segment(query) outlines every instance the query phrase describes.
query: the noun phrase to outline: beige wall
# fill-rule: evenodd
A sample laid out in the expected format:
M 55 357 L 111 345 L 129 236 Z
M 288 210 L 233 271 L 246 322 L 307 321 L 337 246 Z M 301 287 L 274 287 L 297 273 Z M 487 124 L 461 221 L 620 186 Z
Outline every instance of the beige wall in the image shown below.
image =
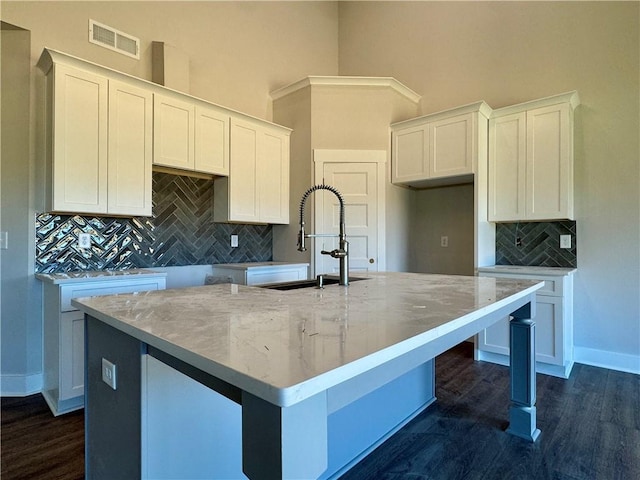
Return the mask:
M 32 31 L 32 63 L 36 62 L 45 46 L 149 80 L 152 74 L 152 41 L 164 42 L 186 53 L 190 59 L 190 94 L 261 118 L 272 119 L 269 92 L 310 74 L 337 75 L 338 43 L 338 11 L 335 2 L 135 2 L 3 1 L 1 13 L 3 20 Z M 141 59 L 136 60 L 88 42 L 88 22 L 90 18 L 141 39 Z
M 422 112 L 427 113 L 483 99 L 494 108 L 577 89 L 583 102 L 577 112 L 575 182 L 578 235 L 577 251 L 579 268 L 575 281 L 575 339 L 577 357 L 613 351 L 617 360 L 636 367 L 640 350 L 640 217 L 639 138 L 640 124 L 639 30 L 640 2 L 345 2 L 340 4 L 340 75 L 387 75 L 395 77 L 422 95 Z

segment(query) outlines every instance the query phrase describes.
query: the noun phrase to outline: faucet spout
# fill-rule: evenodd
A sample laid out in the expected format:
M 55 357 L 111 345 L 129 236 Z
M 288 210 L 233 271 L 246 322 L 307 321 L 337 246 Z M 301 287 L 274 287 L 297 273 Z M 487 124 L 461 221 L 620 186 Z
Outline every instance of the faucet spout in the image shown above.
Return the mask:
M 303 194 L 300 205 L 300 218 L 299 222 L 300 228 L 298 235 L 298 250 L 302 252 L 306 251 L 305 239 L 313 237 L 330 236 L 336 236 L 329 234 L 305 234 L 305 224 L 304 211 L 307 198 L 314 192 L 318 190 L 327 190 L 333 193 L 338 199 L 340 206 L 339 245 L 338 249 L 330 251 L 321 251 L 321 254 L 326 254 L 339 259 L 339 284 L 346 286 L 349 284 L 348 277 L 349 268 L 348 259 L 348 243 L 346 239 L 345 226 L 345 203 L 342 195 L 335 187 L 327 185 L 323 184 L 312 186 Z

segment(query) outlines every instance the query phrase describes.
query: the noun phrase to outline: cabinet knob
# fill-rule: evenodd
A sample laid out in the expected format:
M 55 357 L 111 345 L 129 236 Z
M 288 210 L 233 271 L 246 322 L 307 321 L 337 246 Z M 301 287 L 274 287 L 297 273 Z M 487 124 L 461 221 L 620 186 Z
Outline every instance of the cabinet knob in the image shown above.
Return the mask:
M 375 261 L 372 257 L 371 259 L 370 257 L 369 262 L 371 264 L 375 263 Z

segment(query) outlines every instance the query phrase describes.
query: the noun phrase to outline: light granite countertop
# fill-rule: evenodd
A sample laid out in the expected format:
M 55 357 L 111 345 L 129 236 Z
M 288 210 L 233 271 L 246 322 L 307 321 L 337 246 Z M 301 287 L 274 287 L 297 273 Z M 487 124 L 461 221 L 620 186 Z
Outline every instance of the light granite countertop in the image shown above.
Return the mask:
M 573 274 L 577 270 L 576 268 L 554 267 L 528 266 L 508 265 L 493 265 L 495 266 L 479 267 L 477 272 L 486 273 L 500 273 L 519 274 L 543 276 L 561 276 Z
M 536 281 L 504 279 L 488 277 L 456 276 L 399 273 L 377 273 L 362 281 L 352 282 L 348 288 L 333 284 L 322 289 L 311 288 L 283 291 L 228 284 L 75 299 L 72 304 L 92 316 L 136 338 L 233 385 L 278 405 L 287 406 L 377 366 L 475 322 L 535 293 L 544 283 Z
M 48 283 L 57 284 L 105 280 L 130 276 L 136 276 L 137 278 L 150 277 L 166 277 L 167 273 L 141 269 L 128 269 L 126 270 L 113 270 L 91 271 L 80 271 L 64 273 L 45 274 L 39 273 L 34 276 L 39 280 Z
M 283 262 L 270 261 L 266 262 L 257 262 L 235 263 L 217 264 L 213 264 L 213 268 L 225 268 L 241 270 L 249 270 L 254 269 L 267 268 L 276 266 L 308 266 L 308 263 L 297 262 Z

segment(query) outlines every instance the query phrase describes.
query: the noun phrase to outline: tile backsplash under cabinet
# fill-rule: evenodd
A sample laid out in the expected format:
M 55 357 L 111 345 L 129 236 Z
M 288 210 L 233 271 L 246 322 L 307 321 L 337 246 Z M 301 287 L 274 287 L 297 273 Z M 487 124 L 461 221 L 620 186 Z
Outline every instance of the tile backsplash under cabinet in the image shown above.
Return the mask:
M 534 222 L 502 223 L 496 225 L 496 265 L 518 265 L 577 268 L 576 229 L 576 221 L 561 221 L 559 222 Z M 560 235 L 571 235 L 571 249 L 561 249 L 559 245 Z
M 272 261 L 272 230 L 270 225 L 246 225 L 213 223 L 213 181 L 153 172 L 153 217 L 116 218 L 44 213 L 36 215 L 36 244 L 35 273 L 58 273 L 82 270 L 120 270 L 124 269 L 226 263 Z M 77 248 L 79 233 L 91 233 L 92 247 L 88 249 Z M 240 240 L 238 248 L 230 247 L 230 234 L 237 234 Z

